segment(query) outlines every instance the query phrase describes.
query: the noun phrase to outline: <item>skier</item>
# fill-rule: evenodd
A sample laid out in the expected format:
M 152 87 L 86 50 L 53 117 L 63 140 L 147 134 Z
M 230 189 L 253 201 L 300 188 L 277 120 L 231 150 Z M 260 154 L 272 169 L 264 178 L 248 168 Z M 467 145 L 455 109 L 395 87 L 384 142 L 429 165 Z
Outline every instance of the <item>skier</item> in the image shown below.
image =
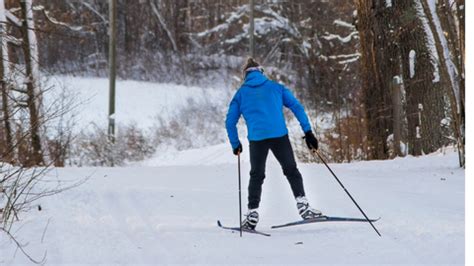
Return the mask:
M 306 198 L 302 178 L 297 166 L 288 136 L 288 132 L 283 113 L 283 107 L 289 108 L 297 118 L 305 134 L 306 143 L 309 149 L 318 149 L 318 142 L 312 132 L 310 123 L 302 105 L 287 88 L 280 84 L 267 78 L 262 67 L 253 58 L 249 58 L 243 68 L 244 82 L 234 96 L 230 103 L 226 120 L 227 133 L 235 155 L 242 153 L 243 149 L 238 136 L 237 124 L 242 114 L 247 124 L 251 166 L 248 193 L 248 211 L 241 227 L 254 231 L 259 219 L 258 209 L 261 197 L 262 187 L 265 176 L 265 167 L 267 155 L 270 149 L 279 162 L 290 184 L 300 216 L 304 219 L 308 219 L 321 216 L 321 211 L 311 208 Z

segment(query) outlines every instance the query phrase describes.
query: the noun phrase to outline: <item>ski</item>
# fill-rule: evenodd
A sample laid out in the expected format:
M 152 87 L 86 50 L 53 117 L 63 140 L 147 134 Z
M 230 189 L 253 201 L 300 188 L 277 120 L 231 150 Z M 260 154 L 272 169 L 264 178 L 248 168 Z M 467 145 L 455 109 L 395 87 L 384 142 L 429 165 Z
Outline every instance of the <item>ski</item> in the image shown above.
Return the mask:
M 266 233 L 255 230 L 251 230 L 242 228 L 242 232 L 250 233 L 255 234 L 257 234 L 270 237 L 271 235 Z M 220 228 L 228 230 L 240 232 L 240 227 L 229 227 L 223 226 L 219 220 L 218 219 L 217 223 Z
M 312 218 L 310 219 L 297 221 L 279 225 L 276 225 L 271 227 L 272 229 L 285 227 L 312 223 L 323 222 L 369 222 L 365 219 L 361 218 L 340 217 L 323 216 L 318 216 L 320 217 Z M 379 220 L 380 218 L 380 217 L 376 219 L 370 219 L 371 222 L 375 222 Z

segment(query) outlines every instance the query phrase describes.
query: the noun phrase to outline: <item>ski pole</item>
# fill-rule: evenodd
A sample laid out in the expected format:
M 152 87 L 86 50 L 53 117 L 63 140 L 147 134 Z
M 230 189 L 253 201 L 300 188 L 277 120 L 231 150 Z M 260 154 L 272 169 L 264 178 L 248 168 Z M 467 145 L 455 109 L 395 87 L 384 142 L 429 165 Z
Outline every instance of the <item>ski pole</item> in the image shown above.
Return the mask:
M 354 199 L 352 196 L 344 186 L 342 183 L 332 170 L 325 161 L 321 155 L 316 149 L 312 149 L 312 153 L 317 155 L 334 177 L 350 198 L 357 207 L 359 210 L 370 224 L 372 227 L 381 238 L 381 234 L 379 232 L 368 217 L 358 204 Z
M 240 233 L 240 237 L 242 237 L 242 214 L 241 197 L 241 174 L 240 157 L 240 151 L 238 154 L 238 182 L 239 200 L 239 218 L 240 224 L 239 222 Z

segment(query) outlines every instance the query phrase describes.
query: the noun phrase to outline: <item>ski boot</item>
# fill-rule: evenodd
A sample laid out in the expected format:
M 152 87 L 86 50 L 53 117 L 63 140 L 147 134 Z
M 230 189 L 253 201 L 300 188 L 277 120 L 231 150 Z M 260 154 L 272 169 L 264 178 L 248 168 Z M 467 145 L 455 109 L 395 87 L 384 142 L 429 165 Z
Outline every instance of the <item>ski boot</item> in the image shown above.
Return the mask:
M 242 223 L 242 228 L 244 229 L 251 230 L 255 230 L 255 228 L 259 220 L 259 215 L 257 211 L 257 209 L 250 209 L 246 215 L 245 215 L 246 217 Z
M 322 212 L 316 209 L 311 208 L 306 198 L 307 197 L 301 196 L 303 197 L 298 197 L 296 198 L 297 204 L 297 208 L 300 215 L 304 220 L 310 219 L 322 216 Z

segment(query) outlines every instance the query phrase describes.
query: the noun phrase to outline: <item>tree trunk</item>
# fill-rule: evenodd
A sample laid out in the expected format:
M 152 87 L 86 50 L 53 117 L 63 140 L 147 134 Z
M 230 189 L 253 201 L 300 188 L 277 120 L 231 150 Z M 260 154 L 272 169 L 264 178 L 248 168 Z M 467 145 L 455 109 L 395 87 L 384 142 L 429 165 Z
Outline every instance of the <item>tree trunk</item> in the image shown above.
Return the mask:
M 449 49 L 449 58 L 455 66 L 457 70 L 453 79 L 456 85 L 455 92 L 451 91 L 448 95 L 452 97 L 454 92 L 455 102 L 451 98 L 452 111 L 453 119 L 455 120 L 454 127 L 458 144 L 460 165 L 464 167 L 465 159 L 465 97 L 465 87 L 464 64 L 464 0 L 458 1 L 452 4 L 447 0 L 437 2 L 436 9 L 439 18 L 441 27 L 443 32 L 441 37 L 445 38 Z
M 449 9 L 446 7 L 446 3 L 443 8 L 438 8 L 440 15 L 441 29 L 437 29 L 436 24 L 428 3 L 426 0 L 421 0 L 424 11 L 429 23 L 430 28 L 433 33 L 434 38 L 440 64 L 442 82 L 446 89 L 445 93 L 447 94 L 450 100 L 451 108 L 451 113 L 453 120 L 453 130 L 457 143 L 460 154 L 460 165 L 463 166 L 463 158 L 464 150 L 461 137 L 461 119 L 460 115 L 461 109 L 460 102 L 460 95 L 456 96 L 456 92 L 461 90 L 459 82 L 459 75 L 456 77 L 451 76 L 448 70 L 450 66 L 446 60 L 452 60 L 450 64 L 455 64 L 457 69 L 459 69 L 459 63 L 456 59 L 459 54 L 457 43 L 458 34 L 456 34 L 456 29 L 453 29 L 454 23 L 449 23 L 448 16 Z M 445 48 L 441 39 L 444 37 L 445 45 L 449 45 L 449 50 L 451 53 L 449 54 L 445 54 Z M 450 54 L 456 55 L 452 59 Z M 444 32 L 448 32 L 447 36 Z
M 437 63 L 435 59 L 436 53 L 430 50 L 428 39 L 428 32 L 425 32 L 422 15 L 416 2 L 412 0 L 402 0 L 393 2 L 400 23 L 399 28 L 399 42 L 402 61 L 403 78 L 406 95 L 407 106 L 406 111 L 408 126 L 408 141 L 409 153 L 416 156 L 434 151 L 441 147 L 443 138 L 440 128 L 441 121 L 444 117 L 444 103 L 442 90 L 435 74 L 435 68 Z
M 30 162 L 31 165 L 40 165 L 44 164 L 40 132 L 41 125 L 40 112 L 41 97 L 38 86 L 38 49 L 35 32 L 34 31 L 35 27 L 33 17 L 32 0 L 24 0 L 20 1 L 23 17 L 24 18 L 22 27 L 23 39 L 23 49 L 25 57 L 26 75 L 27 98 L 26 101 L 29 114 L 30 127 L 29 132 L 31 136 L 32 154 Z
M 13 143 L 11 126 L 10 103 L 9 96 L 10 84 L 10 61 L 8 47 L 8 43 L 6 39 L 7 29 L 7 20 L 6 20 L 4 0 L 0 0 L 0 56 L 1 60 L 0 64 L 1 106 L 2 117 L 4 129 L 5 139 L 4 138 L 5 145 L 4 154 L 0 154 L 2 159 L 7 162 L 12 163 L 13 159 Z
M 358 28 L 360 39 L 361 63 L 362 89 L 368 129 L 368 159 L 386 159 L 389 155 L 389 151 L 387 140 L 392 130 L 392 112 L 391 85 L 394 76 L 399 75 L 398 48 L 393 36 L 394 18 L 392 8 L 385 5 L 385 1 L 373 0 L 356 0 L 356 5 L 358 13 L 357 30 Z
M 460 50 L 459 54 L 460 68 L 459 68 L 461 80 L 460 81 L 461 111 L 460 109 L 461 135 L 461 140 L 463 151 L 460 157 L 461 166 L 465 167 L 465 0 L 457 0 L 457 11 L 456 13 L 458 18 L 459 24 L 459 50 Z

